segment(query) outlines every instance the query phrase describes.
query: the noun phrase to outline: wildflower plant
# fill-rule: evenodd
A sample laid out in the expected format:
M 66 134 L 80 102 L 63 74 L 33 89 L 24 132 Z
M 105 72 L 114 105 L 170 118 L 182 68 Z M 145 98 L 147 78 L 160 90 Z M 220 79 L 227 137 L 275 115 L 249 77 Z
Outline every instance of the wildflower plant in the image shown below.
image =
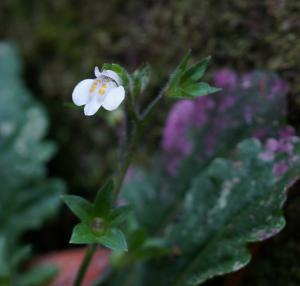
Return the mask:
M 80 285 L 92 256 L 98 244 L 112 249 L 110 270 L 99 281 L 98 285 L 166 285 L 183 286 L 200 285 L 210 278 L 238 270 L 250 261 L 251 256 L 247 248 L 248 243 L 264 240 L 278 233 L 285 225 L 282 209 L 289 188 L 298 177 L 300 169 L 300 142 L 291 127 L 284 126 L 284 109 L 286 86 L 278 77 L 261 72 L 245 75 L 240 78 L 232 71 L 224 70 L 214 76 L 216 87 L 202 81 L 209 62 L 209 57 L 190 65 L 190 53 L 187 53 L 161 89 L 145 108 L 140 110 L 140 99 L 147 89 L 151 73 L 150 67 L 146 65 L 130 74 L 122 67 L 116 64 L 104 64 L 101 70 L 95 69 L 96 79 L 81 81 L 73 90 L 73 100 L 76 105 L 84 105 L 84 115 L 94 115 L 101 106 L 108 111 L 123 105 L 126 114 L 125 127 L 127 134 L 125 146 L 119 146 L 126 151 L 113 178 L 107 181 L 97 194 L 93 203 L 78 196 L 66 195 L 62 198 L 81 222 L 74 227 L 70 243 L 90 244 L 77 276 L 75 285 Z M 167 119 L 162 142 L 162 150 L 147 169 L 133 168 L 131 178 L 123 182 L 136 150 L 149 114 L 163 98 L 180 99 L 174 105 Z

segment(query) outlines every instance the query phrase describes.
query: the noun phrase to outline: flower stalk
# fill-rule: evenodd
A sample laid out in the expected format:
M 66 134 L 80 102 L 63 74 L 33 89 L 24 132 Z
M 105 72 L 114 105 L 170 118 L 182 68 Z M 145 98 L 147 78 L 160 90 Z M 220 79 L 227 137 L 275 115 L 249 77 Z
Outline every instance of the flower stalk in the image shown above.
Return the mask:
M 84 278 L 86 272 L 93 256 L 97 248 L 97 246 L 96 244 L 92 244 L 88 246 L 83 260 L 80 266 L 79 270 L 75 279 L 74 286 L 79 286 L 81 285 Z
M 119 169 L 115 179 L 115 184 L 113 196 L 115 201 L 116 201 L 120 193 L 127 171 L 134 156 L 135 149 L 139 141 L 142 131 L 143 121 L 137 111 L 136 111 L 134 102 L 130 101 L 127 106 L 127 115 L 132 124 L 130 124 L 127 133 L 129 143 L 127 148 L 126 153 L 124 160 L 120 164 Z M 82 282 L 89 265 L 96 250 L 97 249 L 96 244 L 93 244 L 88 247 L 81 265 L 76 278 L 74 286 L 78 286 L 82 285 Z

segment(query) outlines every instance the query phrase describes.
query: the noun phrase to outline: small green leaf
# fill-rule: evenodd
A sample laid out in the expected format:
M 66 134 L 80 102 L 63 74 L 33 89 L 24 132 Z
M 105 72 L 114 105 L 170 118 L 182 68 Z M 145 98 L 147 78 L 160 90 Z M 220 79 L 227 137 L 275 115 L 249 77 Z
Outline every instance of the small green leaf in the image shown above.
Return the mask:
M 121 66 L 117 64 L 114 63 L 110 64 L 106 63 L 102 65 L 102 70 L 111 70 L 117 73 L 120 77 L 123 83 L 122 83 L 126 88 L 129 84 L 130 80 L 130 76 L 128 72 Z
M 191 66 L 183 75 L 181 81 L 183 83 L 187 81 L 192 81 L 194 82 L 200 80 L 203 76 L 207 68 L 210 61 L 211 57 L 208 57 Z
M 182 76 L 186 70 L 190 58 L 191 52 L 192 51 L 188 51 L 184 56 L 183 58 L 175 70 L 171 75 L 168 84 L 168 88 L 166 93 L 167 95 L 171 95 L 173 91 L 173 87 L 174 89 L 179 83 Z
M 201 96 L 203 96 L 217 92 L 221 90 L 220 88 L 213 87 L 206 83 L 202 82 L 199 83 L 191 84 L 187 86 L 183 87 L 178 87 L 173 89 L 169 96 L 175 98 L 187 98 L 185 99 L 193 98 Z
M 99 237 L 98 241 L 103 245 L 113 250 L 120 251 L 127 251 L 128 249 L 126 239 L 122 231 L 118 229 L 109 229 L 103 236 Z
M 206 83 L 202 82 L 199 83 L 190 85 L 181 90 L 183 92 L 181 92 L 179 97 L 190 98 L 196 97 L 203 96 L 217 92 L 221 90 L 220 88 L 213 87 Z
M 81 224 L 78 224 L 74 227 L 70 241 L 70 243 L 77 244 L 88 244 L 97 243 L 98 241 L 97 235 L 92 231 L 91 227 L 83 223 L 79 223 Z
M 113 205 L 113 182 L 114 181 L 110 180 L 98 191 L 95 201 L 94 206 L 94 211 L 95 215 L 100 217 L 107 218 L 109 215 Z
M 175 72 L 179 70 L 181 71 L 185 70 L 187 66 L 190 59 L 191 54 L 191 50 L 187 50 L 189 51 L 186 53 L 181 61 L 177 67 L 175 71 Z
M 122 231 L 115 229 L 108 229 L 104 232 L 99 234 L 95 232 L 87 225 L 83 223 L 79 223 L 81 224 L 76 225 L 71 236 L 70 243 L 79 244 L 88 244 L 97 243 L 114 250 L 123 251 L 127 251 L 127 244 L 126 239 Z
M 129 206 L 120 206 L 122 207 L 115 208 L 111 213 L 109 218 L 110 224 L 110 225 L 117 226 L 121 224 L 128 218 L 128 214 L 130 213 L 131 209 Z
M 166 96 L 178 98 L 190 98 L 207 95 L 218 91 L 221 89 L 213 87 L 208 84 L 203 82 L 197 83 L 197 81 L 204 75 L 211 57 L 208 57 L 197 63 L 193 65 L 188 68 L 188 62 L 190 57 L 190 53 L 187 53 L 170 78 L 166 91 Z
M 85 199 L 79 196 L 71 195 L 65 195 L 61 197 L 75 215 L 82 221 L 88 223 L 92 220 L 93 216 L 93 209 L 92 204 Z

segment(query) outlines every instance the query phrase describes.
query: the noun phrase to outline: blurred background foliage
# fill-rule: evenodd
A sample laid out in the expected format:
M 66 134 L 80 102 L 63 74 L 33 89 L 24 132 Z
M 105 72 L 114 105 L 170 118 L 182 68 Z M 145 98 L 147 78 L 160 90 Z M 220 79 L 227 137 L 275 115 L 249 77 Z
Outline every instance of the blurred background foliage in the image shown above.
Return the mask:
M 126 1 L 118 0 L 102 1 L 86 0 L 82 1 L 60 0 L 31 1 L 11 0 L 2 0 L 0 4 L 0 37 L 15 41 L 20 49 L 25 60 L 25 77 L 29 86 L 41 100 L 47 104 L 52 122 L 51 134 L 60 144 L 60 154 L 51 165 L 52 171 L 67 178 L 73 192 L 94 191 L 106 175 L 111 172 L 115 159 L 114 154 L 107 152 L 107 146 L 115 146 L 117 142 L 115 134 L 98 118 L 82 120 L 82 114 L 64 107 L 62 102 L 69 102 L 72 88 L 80 79 L 91 77 L 94 65 L 100 65 L 104 62 L 117 62 L 132 70 L 146 61 L 152 64 L 154 71 L 154 78 L 149 92 L 145 96 L 145 101 L 158 87 L 158 79 L 164 78 L 175 65 L 187 49 L 191 47 L 195 60 L 208 55 L 213 55 L 213 70 L 220 66 L 232 68 L 242 71 L 261 68 L 278 72 L 291 85 L 290 100 L 290 109 L 294 111 L 288 115 L 294 123 L 299 119 L 296 96 L 300 91 L 300 85 L 298 80 L 300 61 L 299 22 L 300 4 L 298 0 L 259 0 L 253 1 L 239 0 L 223 1 L 175 0 L 169 1 L 149 0 L 145 1 L 131 0 Z M 151 135 L 147 137 L 147 148 L 155 147 L 159 139 L 161 124 L 165 117 L 165 112 L 156 112 L 154 122 L 149 131 Z
M 300 84 L 298 79 L 300 70 L 300 43 L 299 39 L 300 19 L 300 2 L 296 0 L 226 0 L 222 1 L 180 0 L 126 0 L 95 1 L 89 0 L 32 0 L 28 1 L 16 0 L 1 0 L 0 5 L 0 38 L 15 42 L 25 62 L 24 75 L 27 85 L 45 105 L 49 113 L 51 124 L 50 137 L 58 142 L 60 149 L 50 164 L 50 173 L 66 178 L 72 193 L 83 193 L 96 191 L 105 176 L 113 171 L 116 159 L 113 147 L 117 145 L 118 137 L 101 117 L 83 118 L 82 113 L 64 106 L 63 102 L 69 102 L 72 89 L 76 83 L 83 78 L 91 77 L 94 65 L 112 61 L 122 64 L 131 71 L 145 61 L 150 62 L 154 70 L 152 84 L 144 99 L 149 100 L 152 91 L 156 91 L 159 87 L 158 79 L 165 78 L 188 48 L 192 48 L 195 60 L 208 55 L 213 55 L 213 71 L 219 67 L 226 67 L 241 71 L 256 69 L 272 70 L 278 73 L 290 86 L 288 116 L 290 123 L 296 127 L 300 127 Z M 276 245 L 277 237 L 274 243 L 266 246 L 269 254 L 275 251 L 279 258 L 274 267 L 287 270 L 276 272 L 284 277 L 276 282 L 285 280 L 290 271 L 300 272 L 300 265 L 296 265 L 291 269 L 289 257 L 283 256 L 286 251 L 298 253 L 297 238 L 293 233 L 295 228 L 290 232 L 289 228 L 278 237 L 285 235 L 290 239 Z M 153 150 L 157 147 L 169 103 L 160 106 L 161 112 L 154 112 L 151 126 L 148 126 L 148 135 L 142 148 Z M 300 214 L 299 208 L 288 208 L 293 225 L 300 225 L 296 220 Z M 274 285 L 274 276 L 270 275 L 270 279 L 264 277 L 263 285 Z M 146 152 L 141 152 L 139 159 L 144 160 Z M 53 247 L 62 247 L 59 242 L 54 242 Z M 267 265 L 272 258 L 263 258 Z M 47 237 L 48 232 L 43 232 L 43 236 Z
M 26 232 L 39 228 L 57 213 L 60 202 L 60 195 L 64 193 L 65 187 L 63 181 L 57 178 L 48 178 L 46 164 L 55 153 L 56 146 L 54 142 L 44 139 L 47 131 L 48 119 L 44 109 L 31 95 L 24 85 L 20 77 L 21 66 L 20 59 L 16 51 L 11 45 L 0 43 L 0 162 L 0 285 L 10 286 L 14 285 L 23 286 L 41 285 L 42 281 L 53 275 L 53 269 L 43 269 L 19 272 L 22 264 L 31 256 L 31 245 L 24 244 L 23 236 Z

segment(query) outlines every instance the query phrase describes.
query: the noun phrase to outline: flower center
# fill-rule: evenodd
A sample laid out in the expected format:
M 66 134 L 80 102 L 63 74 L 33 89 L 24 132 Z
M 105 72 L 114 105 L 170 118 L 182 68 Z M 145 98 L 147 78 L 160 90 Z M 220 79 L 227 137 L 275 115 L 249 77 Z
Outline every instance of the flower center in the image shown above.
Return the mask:
M 111 85 L 114 81 L 108 77 L 103 77 L 95 79 L 91 86 L 89 91 L 90 93 L 94 93 L 96 91 L 99 96 L 104 96 L 107 91 L 107 90 Z

